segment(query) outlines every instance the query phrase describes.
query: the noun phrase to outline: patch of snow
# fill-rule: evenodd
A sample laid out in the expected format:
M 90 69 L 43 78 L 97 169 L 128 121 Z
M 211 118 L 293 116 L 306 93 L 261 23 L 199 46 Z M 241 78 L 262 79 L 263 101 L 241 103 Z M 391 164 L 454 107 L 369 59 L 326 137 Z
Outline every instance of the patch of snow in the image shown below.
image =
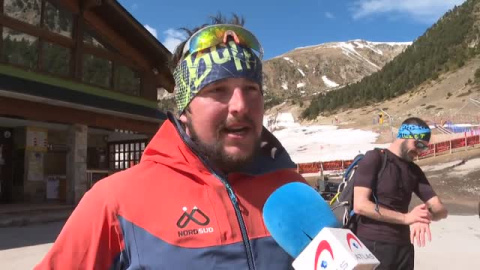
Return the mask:
M 331 88 L 332 87 L 337 87 L 340 85 L 335 82 L 329 79 L 324 75 L 323 74 L 322 79 L 326 86 Z
M 301 73 L 303 77 L 305 77 L 305 73 L 299 68 L 296 69 Z
M 290 62 L 290 63 L 294 64 L 294 61 L 288 57 L 283 57 L 284 60 L 285 58 L 285 60 Z
M 303 82 L 299 82 L 301 83 L 297 83 L 297 88 L 301 88 L 305 87 L 306 84 Z
M 365 48 L 369 49 L 378 54 L 383 55 L 383 52 L 375 47 L 374 48 L 374 44 L 371 43 L 366 41 L 358 40 L 353 41 L 353 42 L 357 47 L 358 48 Z
M 432 165 L 422 166 L 422 170 L 425 172 L 430 171 L 438 171 L 451 167 L 460 163 L 461 161 L 462 160 L 458 160 L 450 162 L 434 165 Z
M 449 173 L 450 176 L 464 176 L 470 173 L 470 172 L 478 170 L 479 167 L 480 169 L 480 158 L 475 158 L 477 159 L 472 159 L 465 162 L 464 164 L 454 167 L 452 172 Z
M 339 42 L 337 43 L 333 43 L 328 45 L 327 47 L 336 48 L 340 48 L 344 54 L 353 59 L 358 59 L 356 60 L 364 61 L 375 67 L 375 68 L 379 70 L 381 68 L 366 58 L 364 57 L 356 51 L 354 46 L 352 43 L 344 42 Z
M 281 87 L 285 90 L 288 90 L 288 83 L 286 82 L 282 82 L 282 83 Z
M 296 47 L 294 50 L 304 49 L 313 48 L 318 46 L 322 44 L 318 44 L 316 45 L 311 45 L 299 47 Z
M 370 42 L 370 41 L 368 42 L 374 45 L 381 45 L 398 46 L 408 46 L 412 45 L 413 42 Z
M 359 152 L 363 153 L 376 147 L 388 147 L 388 145 L 374 143 L 379 135 L 375 132 L 356 129 L 340 129 L 336 126 L 330 125 L 322 125 L 302 126 L 295 122 L 293 115 L 290 113 L 282 113 L 277 115 L 274 120 L 269 116 L 264 117 L 264 122 L 270 122 L 269 126 L 275 128 L 273 134 L 277 137 L 288 152 L 295 163 L 337 160 L 349 160 L 354 158 Z

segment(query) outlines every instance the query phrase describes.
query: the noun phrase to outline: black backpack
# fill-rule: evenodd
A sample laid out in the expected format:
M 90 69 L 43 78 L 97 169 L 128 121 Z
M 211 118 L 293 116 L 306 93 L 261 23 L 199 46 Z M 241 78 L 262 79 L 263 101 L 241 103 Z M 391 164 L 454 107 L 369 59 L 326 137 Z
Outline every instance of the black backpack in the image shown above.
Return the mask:
M 334 198 L 330 201 L 330 205 L 338 220 L 341 220 L 343 228 L 347 228 L 356 233 L 356 227 L 359 217 L 353 212 L 353 203 L 354 189 L 353 176 L 358 166 L 359 161 L 364 158 L 364 154 L 360 154 L 355 157 L 353 161 L 345 171 L 343 175 L 342 182 L 339 184 L 337 192 Z M 377 174 L 377 178 L 372 184 L 372 194 L 376 205 L 376 209 L 378 212 L 378 202 L 376 194 L 377 184 L 378 186 L 377 179 L 379 179 L 386 166 L 387 161 L 386 150 L 375 148 L 374 151 L 378 152 L 378 154 L 382 155 L 382 164 Z

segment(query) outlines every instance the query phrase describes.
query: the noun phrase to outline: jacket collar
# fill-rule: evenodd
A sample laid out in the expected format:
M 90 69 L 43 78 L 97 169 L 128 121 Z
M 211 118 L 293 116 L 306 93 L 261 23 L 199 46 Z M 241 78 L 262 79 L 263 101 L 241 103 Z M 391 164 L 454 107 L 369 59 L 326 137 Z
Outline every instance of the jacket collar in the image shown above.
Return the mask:
M 181 123 L 172 113 L 168 112 L 167 115 L 168 119 L 163 124 L 147 146 L 142 157 L 142 161 L 149 160 L 162 163 L 168 165 L 173 165 L 178 169 L 183 168 L 187 171 L 194 167 L 201 171 L 223 175 L 223 173 L 219 170 L 201 154 L 197 146 L 186 133 Z M 264 127 L 263 128 L 261 138 L 261 145 L 259 154 L 254 159 L 252 163 L 247 166 L 239 173 L 254 174 L 260 174 L 282 168 L 297 168 L 277 138 Z

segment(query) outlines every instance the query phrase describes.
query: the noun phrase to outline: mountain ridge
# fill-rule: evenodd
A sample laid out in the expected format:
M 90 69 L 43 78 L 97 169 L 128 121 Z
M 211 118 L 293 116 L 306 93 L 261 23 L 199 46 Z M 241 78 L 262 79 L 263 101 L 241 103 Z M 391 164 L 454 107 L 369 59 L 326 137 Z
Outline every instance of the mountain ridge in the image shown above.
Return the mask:
M 380 69 L 409 46 L 411 42 L 373 42 L 359 39 L 349 41 L 331 42 L 297 48 L 264 61 L 264 89 L 266 93 L 266 103 L 268 108 L 288 99 L 298 100 L 307 99 L 311 96 L 334 90 L 343 86 L 356 82 Z M 270 105 L 269 100 L 277 100 Z

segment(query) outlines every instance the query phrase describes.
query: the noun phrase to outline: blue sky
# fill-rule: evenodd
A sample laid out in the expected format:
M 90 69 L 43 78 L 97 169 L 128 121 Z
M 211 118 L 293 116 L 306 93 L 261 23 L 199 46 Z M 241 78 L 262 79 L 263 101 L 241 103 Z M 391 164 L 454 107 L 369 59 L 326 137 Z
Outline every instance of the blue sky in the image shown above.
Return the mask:
M 414 40 L 423 33 L 447 11 L 457 5 L 461 4 L 466 0 L 243 0 L 239 1 L 223 0 L 196 1 L 188 0 L 169 1 L 149 0 L 118 0 L 122 5 L 141 23 L 168 48 L 172 51 L 179 42 L 185 39 L 184 33 L 177 29 L 183 27 L 190 28 L 208 22 L 208 17 L 219 12 L 228 15 L 234 12 L 245 17 L 246 22 L 245 27 L 252 31 L 262 43 L 265 53 L 264 59 L 269 59 L 299 47 L 319 44 L 327 42 L 344 41 L 355 39 L 363 39 L 371 41 L 403 42 Z

